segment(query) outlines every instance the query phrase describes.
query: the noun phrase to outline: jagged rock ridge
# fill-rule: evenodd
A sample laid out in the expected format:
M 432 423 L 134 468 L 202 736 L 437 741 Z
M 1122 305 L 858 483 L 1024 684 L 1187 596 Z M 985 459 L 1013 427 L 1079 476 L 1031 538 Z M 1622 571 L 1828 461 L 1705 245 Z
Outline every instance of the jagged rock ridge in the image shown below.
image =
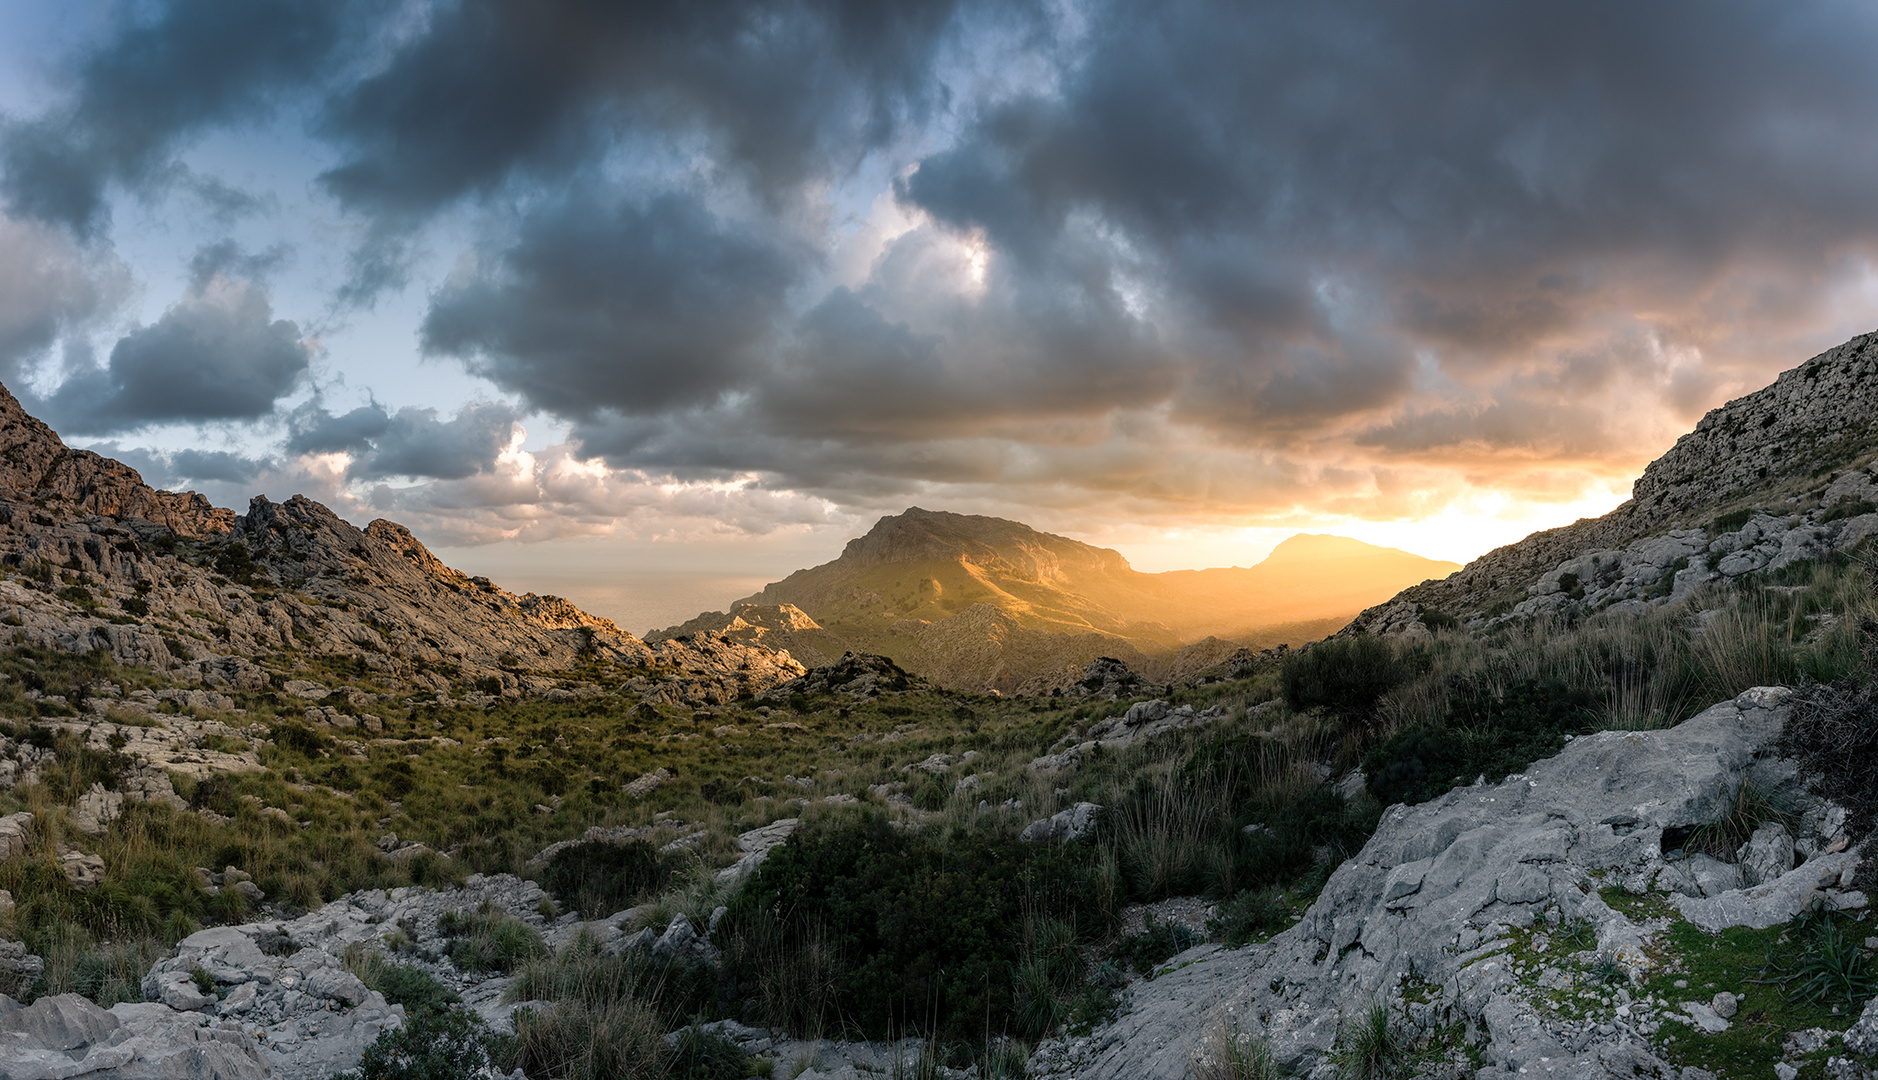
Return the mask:
M 253 684 L 269 677 L 251 661 L 273 659 L 275 668 L 291 668 L 295 654 L 350 658 L 379 675 L 441 690 L 458 681 L 509 694 L 548 688 L 541 675 L 592 663 L 645 672 L 636 688 L 653 700 L 712 702 L 730 700 L 800 674 L 803 667 L 784 654 L 710 633 L 651 645 L 558 597 L 515 594 L 445 566 L 404 527 L 381 519 L 360 530 L 304 495 L 279 504 L 257 496 L 244 516 L 210 506 L 199 494 L 155 491 L 128 465 L 70 448 L 0 386 L 0 558 L 15 574 L 0 584 L 0 620 L 14 627 L 11 641 L 76 651 L 107 650 L 118 660 L 209 681 Z

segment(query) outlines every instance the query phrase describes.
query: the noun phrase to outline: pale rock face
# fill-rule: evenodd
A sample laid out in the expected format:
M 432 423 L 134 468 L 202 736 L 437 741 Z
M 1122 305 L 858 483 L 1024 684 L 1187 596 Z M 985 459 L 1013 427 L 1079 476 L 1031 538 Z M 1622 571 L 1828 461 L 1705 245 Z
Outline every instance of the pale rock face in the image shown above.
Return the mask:
M 778 819 L 766 826 L 740 834 L 736 840 L 744 853 L 735 864 L 717 872 L 716 881 L 721 885 L 739 885 L 764 862 L 775 847 L 787 841 L 799 824 L 799 818 Z
M 28 850 L 30 837 L 34 826 L 34 817 L 32 813 L 23 811 L 0 817 L 0 861 L 24 854 Z
M 1019 835 L 1019 840 L 1026 842 L 1044 842 L 1052 840 L 1065 843 L 1083 839 L 1092 834 L 1104 808 L 1098 804 L 1087 802 L 1079 802 L 1072 807 L 1049 817 L 1031 822 Z
M 1596 950 L 1636 972 L 1653 963 L 1645 946 L 1652 931 L 1604 903 L 1588 875 L 1646 890 L 1673 866 L 1662 850 L 1663 833 L 1709 822 L 1779 730 L 1783 695 L 1765 690 L 1747 693 L 1666 731 L 1604 732 L 1574 740 L 1559 754 L 1501 782 L 1462 787 L 1420 806 L 1392 806 L 1361 852 L 1338 868 L 1304 918 L 1266 943 L 1233 950 L 1203 944 L 1172 959 L 1168 973 L 1131 988 L 1131 1007 L 1087 1036 L 1045 1040 L 1030 1061 L 1030 1077 L 1087 1080 L 1176 1080 L 1187 1075 L 1187 1056 L 1204 1033 L 1231 1022 L 1264 1039 L 1287 1070 L 1303 1077 L 1326 1065 L 1341 1017 L 1357 1015 L 1374 1000 L 1390 1000 L 1417 1024 L 1465 1020 L 1486 1035 L 1484 1080 L 1509 1080 L 1520 1075 L 1590 1076 L 1664 1073 L 1634 1026 L 1585 1042 L 1552 1030 L 1521 997 L 1529 991 L 1511 969 L 1509 927 L 1532 927 L 1543 919 L 1587 919 L 1596 930 Z M 1765 887 L 1729 890 L 1714 897 L 1669 896 L 1698 925 L 1703 911 L 1736 924 L 1772 925 L 1815 903 L 1838 909 L 1862 908 L 1868 899 L 1843 887 L 1844 871 L 1859 859 L 1856 850 L 1821 855 Z M 1399 1001 L 1398 981 L 1408 970 L 1439 990 L 1430 1004 Z M 1691 1002 L 1718 1024 L 1727 1023 L 1710 1003 Z
M 1794 841 L 1783 825 L 1776 822 L 1761 826 L 1737 855 L 1745 885 L 1750 888 L 1777 880 L 1793 868 L 1795 850 Z

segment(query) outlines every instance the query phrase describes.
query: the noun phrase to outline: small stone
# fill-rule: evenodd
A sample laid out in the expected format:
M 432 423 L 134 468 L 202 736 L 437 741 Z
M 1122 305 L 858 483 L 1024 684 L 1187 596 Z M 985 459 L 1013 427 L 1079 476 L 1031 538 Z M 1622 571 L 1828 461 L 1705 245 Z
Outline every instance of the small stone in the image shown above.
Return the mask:
M 1778 1062 L 1773 1066 L 1778 1080 L 1796 1080 L 1799 1074 L 1799 1069 L 1786 1062 Z
M 1731 1020 L 1736 1016 L 1738 1009 L 1738 998 L 1731 992 L 1722 991 L 1717 993 L 1712 1000 L 1711 1009 L 1721 1018 L 1725 1020 Z
M 1684 1002 L 1681 1006 L 1682 1011 L 1688 1014 L 1696 1027 L 1709 1034 L 1719 1034 L 1727 1031 L 1730 1027 L 1729 1022 L 1718 1015 L 1710 1006 L 1697 1002 Z

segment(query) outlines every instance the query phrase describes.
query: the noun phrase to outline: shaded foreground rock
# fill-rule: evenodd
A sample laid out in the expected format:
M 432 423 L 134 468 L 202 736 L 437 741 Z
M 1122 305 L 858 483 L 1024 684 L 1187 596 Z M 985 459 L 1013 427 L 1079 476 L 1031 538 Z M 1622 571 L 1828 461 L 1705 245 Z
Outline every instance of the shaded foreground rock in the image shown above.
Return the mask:
M 1644 946 L 1661 925 L 1638 925 L 1602 901 L 1598 886 L 1622 883 L 1628 891 L 1673 890 L 1687 875 L 1664 855 L 1664 833 L 1679 835 L 1717 816 L 1732 791 L 1752 772 L 1766 782 L 1782 778 L 1779 762 L 1764 755 L 1784 716 L 1784 691 L 1761 688 L 1666 731 L 1604 732 L 1575 740 L 1560 754 L 1498 784 L 1463 787 L 1418 807 L 1392 806 L 1362 852 L 1339 867 L 1303 919 L 1265 944 L 1232 950 L 1206 944 L 1174 958 L 1168 973 L 1134 989 L 1131 1009 L 1085 1037 L 1045 1042 L 1031 1060 L 1031 1075 L 1096 1080 L 1173 1080 L 1187 1075 L 1189 1055 L 1202 1035 L 1231 1023 L 1266 1040 L 1286 1069 L 1302 1076 L 1327 1068 L 1340 1022 L 1383 1000 L 1424 1030 L 1459 1022 L 1482 1033 L 1485 1058 L 1480 1078 L 1650 1076 L 1673 1080 L 1678 1073 L 1649 1051 L 1640 1022 L 1605 1030 L 1550 1021 L 1526 1003 L 1509 954 L 1512 929 L 1583 919 L 1595 930 L 1598 954 L 1638 973 L 1652 964 Z M 1846 887 L 1857 849 L 1819 855 L 1767 885 L 1706 896 L 1671 895 L 1686 913 L 1709 904 L 1733 921 L 1765 926 L 1792 917 L 1794 901 L 1844 909 L 1864 907 L 1867 897 Z M 1411 984 L 1424 988 L 1409 1002 L 1403 992 Z M 1725 1024 L 1708 1003 L 1699 1010 Z
M 107 1011 L 74 993 L 45 997 L 23 1008 L 9 998 L 0 997 L 0 1080 L 59 1080 L 80 1075 L 108 1080 L 264 1080 L 275 1075 L 264 1058 L 237 1030 L 218 1025 L 202 1026 L 198 1017 L 153 1004 L 120 1004 Z

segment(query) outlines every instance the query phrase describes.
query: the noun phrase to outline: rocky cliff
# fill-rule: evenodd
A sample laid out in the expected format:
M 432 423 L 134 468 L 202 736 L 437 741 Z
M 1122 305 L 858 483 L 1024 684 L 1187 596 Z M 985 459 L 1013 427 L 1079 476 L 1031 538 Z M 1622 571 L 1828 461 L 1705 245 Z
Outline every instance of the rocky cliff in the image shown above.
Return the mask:
M 1631 499 L 1605 516 L 1542 532 L 1487 553 L 1448 578 L 1415 585 L 1353 619 L 1351 631 L 1425 630 L 1453 619 L 1475 627 L 1509 614 L 1546 614 L 1593 610 L 1616 604 L 1662 602 L 1679 597 L 1703 582 L 1781 567 L 1793 561 L 1853 549 L 1878 529 L 1878 336 L 1868 333 L 1781 374 L 1772 385 L 1712 410 L 1635 482 Z
M 0 559 L 8 573 L 0 585 L 0 615 L 12 643 L 50 646 L 70 651 L 108 650 L 117 660 L 210 681 L 264 681 L 314 658 L 342 658 L 387 679 L 440 690 L 467 683 L 491 692 L 522 693 L 553 685 L 545 676 L 591 664 L 642 672 L 644 693 L 658 700 L 721 701 L 800 675 L 802 667 L 783 653 L 712 634 L 650 645 L 557 597 L 515 594 L 447 567 L 403 526 L 379 519 L 361 530 L 302 495 L 279 504 L 257 496 L 244 516 L 211 506 L 198 494 L 155 491 L 130 467 L 89 452 L 71 449 L 0 387 Z

